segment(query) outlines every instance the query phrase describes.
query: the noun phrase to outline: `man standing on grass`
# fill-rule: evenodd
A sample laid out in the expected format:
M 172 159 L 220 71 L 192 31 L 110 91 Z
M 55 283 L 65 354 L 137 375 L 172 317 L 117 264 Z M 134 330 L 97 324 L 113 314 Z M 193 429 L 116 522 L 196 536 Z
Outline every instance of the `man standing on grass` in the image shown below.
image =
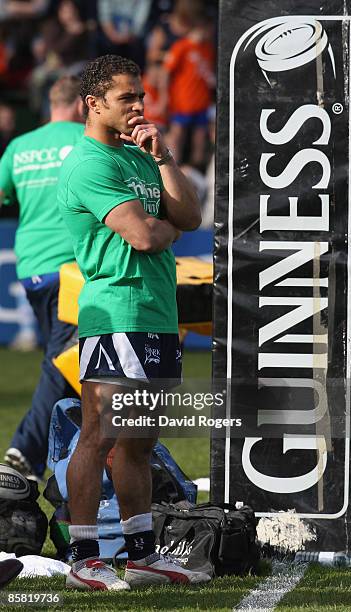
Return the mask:
M 60 79 L 53 85 L 49 93 L 51 116 L 49 123 L 14 139 L 8 146 L 0 162 L 0 203 L 12 204 L 15 198 L 19 201 L 20 215 L 16 236 L 15 249 L 17 260 L 17 275 L 23 286 L 38 322 L 44 349 L 44 359 L 42 363 L 40 378 L 32 399 L 32 405 L 17 429 L 5 456 L 5 461 L 26 476 L 41 479 L 46 466 L 49 425 L 53 406 L 60 398 L 77 396 L 72 388 L 53 364 L 52 359 L 62 352 L 76 330 L 74 326 L 62 322 L 57 319 L 57 307 L 59 287 L 59 270 L 61 265 L 74 260 L 74 253 L 69 235 L 58 209 L 56 193 L 59 170 L 63 160 L 83 134 L 82 115 L 82 104 L 79 94 L 79 78 L 66 76 Z
M 82 385 L 82 428 L 78 444 L 69 465 L 67 475 L 71 521 L 70 531 L 73 561 L 72 569 L 67 579 L 67 586 L 72 588 L 121 590 L 133 585 L 174 582 L 190 583 L 208 581 L 210 576 L 187 570 L 173 560 L 155 553 L 155 538 L 152 528 L 150 455 L 156 438 L 105 438 L 99 418 L 103 410 L 105 389 L 113 382 L 121 392 L 130 390 L 137 379 L 147 381 L 157 378 L 181 379 L 181 356 L 178 338 L 175 261 L 170 247 L 181 231 L 196 229 L 201 221 L 199 204 L 193 189 L 174 161 L 156 127 L 145 122 L 143 100 L 144 94 L 139 68 L 134 62 L 115 55 L 107 55 L 90 62 L 83 73 L 81 91 L 87 119 L 85 136 L 62 166 L 58 192 L 60 209 L 71 233 L 77 260 L 86 282 L 79 298 L 80 370 Z M 112 475 L 119 502 L 128 556 L 125 581 L 120 580 L 112 569 L 100 561 L 96 520 L 100 497 L 102 474 L 107 454 L 114 447 Z

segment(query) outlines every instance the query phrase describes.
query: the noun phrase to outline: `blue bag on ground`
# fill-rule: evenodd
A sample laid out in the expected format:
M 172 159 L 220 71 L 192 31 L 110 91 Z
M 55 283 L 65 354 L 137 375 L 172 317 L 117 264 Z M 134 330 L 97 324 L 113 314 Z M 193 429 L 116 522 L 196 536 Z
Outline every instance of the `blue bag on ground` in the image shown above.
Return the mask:
M 68 528 L 70 521 L 67 501 L 68 497 L 66 479 L 66 474 L 69 461 L 79 439 L 81 422 L 81 404 L 79 399 L 63 399 L 55 404 L 52 414 L 49 433 L 48 448 L 48 466 L 54 473 L 48 482 L 44 495 L 56 509 L 50 523 L 50 535 L 57 549 L 59 558 L 69 559 L 69 539 Z M 185 499 L 195 505 L 197 494 L 197 487 L 192 481 L 188 479 L 171 455 L 165 446 L 158 441 L 153 450 L 151 461 L 153 490 L 152 499 L 153 503 L 176 503 Z M 120 515 L 118 502 L 113 485 L 106 468 L 103 473 L 102 494 L 98 512 L 97 523 L 99 536 L 100 554 L 101 558 L 108 560 L 114 559 L 117 551 L 124 547 L 124 540 L 120 523 Z M 117 555 L 117 560 L 122 560 L 126 558 L 126 551 Z

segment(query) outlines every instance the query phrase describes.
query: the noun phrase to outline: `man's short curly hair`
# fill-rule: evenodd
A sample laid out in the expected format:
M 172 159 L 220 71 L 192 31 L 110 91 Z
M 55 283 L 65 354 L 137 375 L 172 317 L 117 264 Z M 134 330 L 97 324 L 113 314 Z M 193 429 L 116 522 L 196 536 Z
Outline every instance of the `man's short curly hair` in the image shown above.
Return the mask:
M 89 62 L 82 73 L 81 82 L 80 93 L 84 106 L 84 114 L 87 118 L 89 110 L 85 100 L 87 95 L 95 96 L 99 98 L 103 98 L 108 90 L 110 89 L 113 83 L 113 76 L 120 74 L 130 74 L 134 76 L 140 76 L 141 72 L 139 66 L 131 60 L 117 55 L 104 55 Z

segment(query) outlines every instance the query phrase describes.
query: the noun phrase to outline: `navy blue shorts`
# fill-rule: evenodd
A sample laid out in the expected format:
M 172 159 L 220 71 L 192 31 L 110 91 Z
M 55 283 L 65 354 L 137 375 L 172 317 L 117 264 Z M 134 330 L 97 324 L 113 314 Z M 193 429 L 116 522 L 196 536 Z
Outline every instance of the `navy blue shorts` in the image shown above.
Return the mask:
M 178 334 L 162 333 L 132 332 L 124 333 L 118 332 L 111 334 L 82 338 L 80 338 L 79 343 L 80 381 L 88 380 L 100 382 L 103 377 L 106 382 L 116 382 L 116 379 L 135 379 L 146 382 L 153 379 L 170 379 L 181 382 L 182 368 L 182 357 Z
M 197 127 L 201 126 L 203 127 L 207 126 L 209 122 L 208 115 L 208 110 L 192 113 L 177 113 L 171 114 L 170 121 L 184 126 L 193 126 Z

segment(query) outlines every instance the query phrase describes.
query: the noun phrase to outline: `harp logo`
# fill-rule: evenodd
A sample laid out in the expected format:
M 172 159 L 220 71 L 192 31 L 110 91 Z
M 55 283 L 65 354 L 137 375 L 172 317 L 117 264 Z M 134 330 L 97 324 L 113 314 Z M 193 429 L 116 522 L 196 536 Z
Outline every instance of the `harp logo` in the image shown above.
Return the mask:
M 328 41 L 328 37 L 321 23 L 311 18 L 305 18 L 300 21 L 293 21 L 285 20 L 280 24 L 273 27 L 266 25 L 261 28 L 249 42 L 247 46 L 254 41 L 256 42 L 255 52 L 258 63 L 265 77 L 269 81 L 270 73 L 282 72 L 295 69 L 316 60 L 323 52 L 327 48 L 329 56 L 335 76 L 335 63 L 334 54 L 331 46 Z M 255 39 L 263 33 L 257 43 Z

